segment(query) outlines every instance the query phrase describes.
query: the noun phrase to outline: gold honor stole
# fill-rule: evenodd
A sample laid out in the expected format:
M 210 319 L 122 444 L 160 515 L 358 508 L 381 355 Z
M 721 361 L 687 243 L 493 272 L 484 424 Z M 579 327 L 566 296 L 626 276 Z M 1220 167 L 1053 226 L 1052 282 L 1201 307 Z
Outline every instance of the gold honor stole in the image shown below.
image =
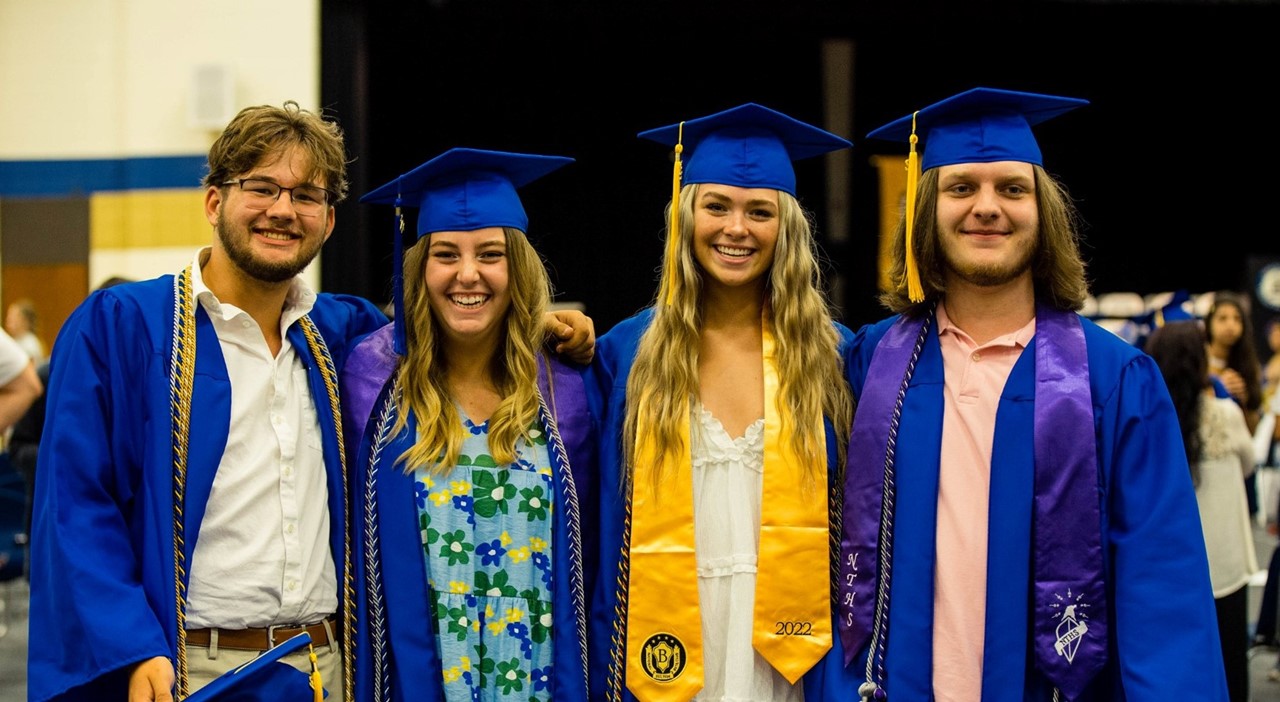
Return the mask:
M 649 438 L 649 414 L 642 409 L 637 429 L 636 463 L 632 483 L 632 512 L 627 623 L 627 688 L 642 702 L 685 702 L 702 689 L 704 681 L 693 516 L 692 482 L 688 415 L 680 419 L 682 446 L 659 457 Z M 830 541 L 825 460 L 809 476 L 784 433 L 796 429 L 779 415 L 777 402 L 779 387 L 774 339 L 766 324 L 763 333 L 765 411 L 763 496 L 753 620 L 753 647 L 792 684 L 798 681 L 832 646 L 829 545 Z M 658 474 L 664 477 L 661 495 L 654 479 Z M 647 396 L 641 398 L 643 408 L 650 407 Z

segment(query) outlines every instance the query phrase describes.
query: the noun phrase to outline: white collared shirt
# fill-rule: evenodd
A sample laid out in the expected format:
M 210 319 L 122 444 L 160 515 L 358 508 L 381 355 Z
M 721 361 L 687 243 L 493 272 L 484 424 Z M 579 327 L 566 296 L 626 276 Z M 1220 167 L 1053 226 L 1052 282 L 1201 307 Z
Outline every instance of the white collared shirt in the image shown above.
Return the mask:
M 218 337 L 232 389 L 229 433 L 210 494 L 189 571 L 187 627 L 236 629 L 315 622 L 337 611 L 337 590 L 335 564 L 329 541 L 328 493 L 319 425 L 303 361 L 287 339 L 274 358 L 257 323 L 243 310 L 222 302 L 204 285 L 199 267 L 207 248 L 197 253 L 192 266 L 193 293 L 210 317 Z M 294 278 L 281 317 L 280 335 L 312 308 L 317 295 L 299 278 Z

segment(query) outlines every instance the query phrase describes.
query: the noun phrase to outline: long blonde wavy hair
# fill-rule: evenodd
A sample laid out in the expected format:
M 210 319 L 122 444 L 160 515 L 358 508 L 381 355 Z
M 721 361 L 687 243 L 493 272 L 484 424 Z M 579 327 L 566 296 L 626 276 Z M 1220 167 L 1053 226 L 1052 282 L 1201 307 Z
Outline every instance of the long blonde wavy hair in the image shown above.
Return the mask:
M 832 420 L 838 444 L 839 465 L 843 465 L 854 403 L 845 379 L 838 349 L 839 338 L 823 289 L 810 217 L 792 195 L 779 191 L 779 233 L 763 302 L 772 309 L 771 321 L 776 344 L 780 385 L 778 401 L 797 426 L 783 429 L 798 456 L 810 467 L 826 461 L 822 416 Z M 687 422 L 699 392 L 698 363 L 699 331 L 702 325 L 702 270 L 692 254 L 694 208 L 699 188 L 693 183 L 681 189 L 679 238 L 675 245 L 676 265 L 666 265 L 665 254 L 659 292 L 674 284 L 673 304 L 655 299 L 653 320 L 641 338 L 628 381 L 628 406 L 622 435 L 629 476 L 634 471 L 636 436 L 642 412 L 652 435 L 646 438 L 662 448 L 658 455 L 684 455 L 681 422 Z
M 456 463 L 465 434 L 462 419 L 447 389 L 448 368 L 441 344 L 442 330 L 426 290 L 425 272 L 431 236 L 426 235 L 404 253 L 404 289 L 407 353 L 398 368 L 401 407 L 410 410 L 417 420 L 418 437 L 413 446 L 398 458 L 408 473 L 423 465 L 438 474 L 448 474 Z M 502 399 L 490 420 L 489 447 L 496 462 L 501 465 L 514 461 L 516 441 L 526 436 L 538 413 L 537 360 L 545 333 L 545 315 L 551 296 L 551 286 L 542 260 L 521 230 L 504 226 L 510 301 L 500 352 L 494 355 L 489 374 Z M 408 412 L 399 412 L 392 434 L 406 428 Z

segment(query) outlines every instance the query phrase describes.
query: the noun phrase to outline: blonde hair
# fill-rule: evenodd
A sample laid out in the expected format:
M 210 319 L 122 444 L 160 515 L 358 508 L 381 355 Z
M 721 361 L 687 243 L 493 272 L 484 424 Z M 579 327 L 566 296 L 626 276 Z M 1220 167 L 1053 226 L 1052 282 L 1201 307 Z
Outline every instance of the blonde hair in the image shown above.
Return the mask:
M 418 437 L 412 447 L 399 457 L 407 473 L 422 465 L 439 474 L 448 474 L 456 463 L 465 434 L 462 419 L 447 389 L 448 368 L 439 342 L 443 330 L 431 305 L 424 278 L 431 235 L 426 235 L 404 253 L 404 299 L 407 354 L 397 370 L 401 405 L 417 418 Z M 521 230 L 504 226 L 511 303 L 507 313 L 500 353 L 494 355 L 490 375 L 502 399 L 490 420 L 489 447 L 496 462 L 501 465 L 514 461 L 516 442 L 527 435 L 538 414 L 540 404 L 537 389 L 537 359 L 545 333 L 545 317 L 552 289 L 542 260 Z M 392 433 L 406 428 L 408 412 L 400 411 Z
M 839 462 L 843 464 L 854 402 L 845 379 L 838 350 L 839 338 L 823 289 L 810 218 L 793 196 L 779 191 L 779 234 L 763 302 L 772 308 L 771 321 L 776 342 L 780 384 L 778 401 L 796 425 L 786 432 L 798 456 L 811 466 L 825 460 L 825 436 L 821 420 L 824 416 L 832 421 L 837 439 Z M 627 384 L 628 404 L 622 437 L 629 476 L 634 469 L 636 435 L 643 412 L 652 435 L 645 438 L 661 448 L 660 454 L 684 455 L 682 422 L 686 422 L 698 395 L 698 346 L 701 324 L 702 272 L 692 253 L 693 218 L 698 184 L 685 185 L 679 196 L 680 227 L 673 266 L 664 260 L 659 290 L 675 285 L 672 305 L 656 300 L 652 322 L 642 336 Z

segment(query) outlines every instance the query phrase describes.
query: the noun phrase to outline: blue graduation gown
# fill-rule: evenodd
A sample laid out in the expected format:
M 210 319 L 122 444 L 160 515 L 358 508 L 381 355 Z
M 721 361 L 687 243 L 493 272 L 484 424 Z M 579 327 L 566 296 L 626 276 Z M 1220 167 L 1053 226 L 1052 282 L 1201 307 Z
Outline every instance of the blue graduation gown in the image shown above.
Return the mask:
M 393 325 L 388 325 L 358 342 L 342 380 L 344 401 L 343 418 L 356 492 L 356 526 L 353 541 L 357 611 L 355 688 L 357 702 L 371 700 L 430 702 L 443 699 L 442 668 L 433 633 L 431 604 L 412 476 L 394 461 L 413 445 L 417 433 L 415 417 L 409 416 L 407 428 L 385 442 L 375 473 L 370 470 L 370 454 L 397 361 L 393 348 Z M 552 442 L 548 444 L 556 492 L 553 522 L 553 599 L 554 665 L 552 699 L 574 702 L 587 699 L 587 601 L 595 551 L 591 529 L 594 523 L 595 431 L 581 386 L 585 371 L 543 356 L 540 360 L 540 374 L 553 376 L 551 393 L 541 393 L 553 417 L 542 424 Z M 578 405 L 570 412 L 573 399 L 557 393 L 572 393 L 576 377 Z M 384 427 L 387 432 L 395 425 L 395 413 L 388 413 Z M 378 686 L 390 691 L 390 697 L 374 697 Z
M 599 567 L 592 607 L 592 700 L 613 700 L 607 687 L 611 671 L 620 666 L 625 670 L 622 647 L 625 643 L 625 607 L 619 610 L 616 584 L 619 573 L 619 558 L 627 546 L 623 539 L 623 523 L 626 505 L 623 487 L 625 476 L 623 461 L 622 432 L 626 414 L 626 392 L 629 375 L 641 337 L 652 320 L 653 310 L 649 308 L 616 325 L 598 339 L 595 360 L 591 368 L 593 382 L 587 387 L 599 397 L 594 402 L 603 408 L 600 447 L 600 480 Z M 843 649 L 837 633 L 830 651 L 803 678 L 805 699 L 810 702 L 854 699 L 861 679 L 857 671 L 843 666 Z M 839 474 L 834 429 L 825 421 L 829 481 L 834 482 Z M 837 324 L 842 351 L 854 335 L 848 328 Z M 636 699 L 626 689 L 624 676 L 612 676 L 621 682 L 621 700 L 632 702 Z
M 66 321 L 55 344 L 47 397 L 47 421 L 41 442 L 33 526 L 28 682 L 32 702 L 125 699 L 128 665 L 157 656 L 176 657 L 176 598 L 174 585 L 173 464 L 169 387 L 174 298 L 173 275 L 96 291 Z M 185 554 L 189 564 L 230 423 L 230 384 L 215 330 L 203 308 L 196 303 L 196 353 L 184 512 Z M 340 369 L 350 340 L 387 322 L 373 304 L 357 297 L 320 294 L 310 314 Z M 305 365 L 322 432 L 332 525 L 343 525 L 341 467 L 335 426 L 322 376 L 297 323 L 286 334 Z M 330 537 L 339 570 L 343 561 L 343 533 L 336 527 Z
M 1102 540 L 1109 620 L 1107 663 L 1080 700 L 1226 700 L 1225 680 L 1205 546 L 1176 414 L 1158 367 L 1149 356 L 1083 318 L 1099 464 Z M 994 437 L 991 472 L 985 639 L 982 690 L 984 702 L 1050 700 L 1052 691 L 1032 660 L 1030 642 L 1033 477 L 1034 337 L 1015 365 L 1001 394 Z M 897 491 L 885 693 L 895 702 L 931 700 L 932 636 L 937 493 L 944 396 L 943 362 L 934 324 L 906 394 L 897 443 Z M 855 396 L 861 396 L 873 351 L 896 317 L 860 329 L 846 362 Z M 861 671 L 865 664 L 865 650 L 851 664 Z M 899 383 L 900 379 L 878 378 L 874 382 Z

